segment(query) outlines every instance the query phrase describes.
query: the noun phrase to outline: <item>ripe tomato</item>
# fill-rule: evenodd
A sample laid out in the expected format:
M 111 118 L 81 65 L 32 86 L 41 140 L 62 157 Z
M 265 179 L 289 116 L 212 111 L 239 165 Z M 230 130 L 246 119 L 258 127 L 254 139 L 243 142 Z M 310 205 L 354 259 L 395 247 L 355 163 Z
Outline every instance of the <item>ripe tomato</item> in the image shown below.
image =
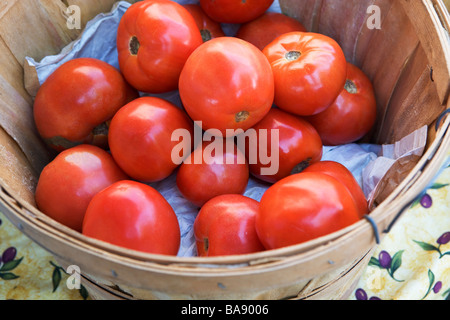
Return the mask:
M 179 89 L 181 100 L 187 112 L 194 121 L 201 121 L 204 129 L 219 129 L 222 135 L 227 137 L 235 135 L 234 131 L 238 129 L 246 130 L 258 122 L 265 116 L 272 106 L 274 94 L 274 81 L 270 65 L 261 51 L 251 44 L 243 40 L 232 37 L 220 37 L 204 43 L 194 51 L 187 61 L 180 76 Z M 226 133 L 228 128 L 234 133 Z
M 375 123 L 377 113 L 376 100 L 373 86 L 370 80 L 361 69 L 351 63 L 347 63 L 347 79 L 345 85 L 340 94 L 332 104 L 324 111 L 316 115 L 305 118 L 312 123 L 319 133 L 325 145 L 340 145 L 354 142 L 365 136 L 372 128 Z
M 172 149 L 180 143 L 172 140 L 172 135 L 175 130 L 181 129 L 193 136 L 193 124 L 184 111 L 167 101 L 157 97 L 141 97 L 124 106 L 112 119 L 109 132 L 109 141 L 111 153 L 117 163 L 131 178 L 143 182 L 153 182 L 161 180 L 169 176 L 180 163 L 174 162 L 172 158 Z M 190 150 L 184 157 L 188 156 L 192 149 L 190 141 L 182 140 L 183 150 Z
M 284 110 L 302 116 L 313 115 L 323 111 L 334 101 L 341 91 L 346 81 L 346 59 L 342 50 L 338 43 L 331 38 L 321 34 L 306 32 L 290 32 L 280 36 L 264 48 L 263 52 L 271 64 L 275 81 L 275 105 Z
M 109 153 L 103 149 L 90 145 L 79 145 L 61 152 L 45 167 L 41 173 L 36 187 L 35 198 L 37 206 L 41 211 L 53 219 L 77 231 L 81 232 L 82 222 L 87 206 L 94 195 L 111 184 L 128 178 L 124 172 L 118 167 Z
M 311 165 L 302 171 L 305 172 L 321 172 L 329 175 L 335 178 L 345 185 L 348 189 L 352 195 L 355 201 L 359 214 L 361 218 L 368 213 L 368 203 L 363 191 L 353 175 L 345 166 L 337 162 L 333 161 L 321 161 Z
M 240 26 L 236 34 L 236 37 L 247 41 L 253 44 L 262 50 L 271 42 L 279 36 L 286 33 L 296 31 L 307 32 L 306 28 L 301 23 L 295 19 L 278 12 L 265 12 L 263 15 L 256 19 L 248 22 Z
M 301 243 L 329 234 L 351 225 L 359 220 L 358 211 L 352 196 L 346 187 L 336 179 L 327 174 L 315 172 L 302 172 L 283 179 L 269 187 L 261 199 L 260 208 L 256 217 L 256 229 L 259 237 L 266 249 L 273 249 Z
M 155 189 L 145 184 L 129 180 L 123 180 L 111 185 L 100 192 L 89 203 L 83 223 L 82 233 L 87 236 L 130 249 L 150 253 L 170 255 L 177 255 L 180 243 L 180 230 L 176 214 L 173 209 L 163 196 Z
M 272 108 L 266 116 L 258 123 L 252 127 L 256 133 L 256 139 L 246 144 L 246 154 L 249 160 L 249 164 L 250 172 L 256 177 L 266 182 L 273 183 L 292 174 L 300 172 L 309 165 L 321 160 L 323 151 L 323 146 L 320 137 L 314 127 L 304 120 L 299 117 L 276 108 Z M 278 170 L 273 172 L 273 174 L 265 174 L 260 170 L 273 166 L 273 163 L 268 163 L 260 156 L 266 154 L 268 158 L 274 157 L 273 161 L 278 161 Z M 272 141 L 271 131 L 278 130 L 278 141 Z M 279 153 L 277 158 L 272 153 L 274 151 Z M 264 147 L 267 151 L 261 152 L 260 147 Z M 278 146 L 277 150 L 272 149 Z
M 209 200 L 216 196 L 224 194 L 243 194 L 247 186 L 249 177 L 249 169 L 244 155 L 236 146 L 232 140 L 227 140 L 224 142 L 217 140 L 220 142 L 204 142 L 194 150 L 192 154 L 185 161 L 180 167 L 177 176 L 177 186 L 183 196 L 194 204 L 200 207 Z
M 191 14 L 181 5 L 173 1 L 165 0 L 149 0 L 135 3 L 129 7 L 122 17 L 118 27 L 117 40 L 118 57 L 121 70 L 130 84 L 140 91 L 152 93 L 161 93 L 176 90 L 180 73 L 187 58 L 203 41 L 195 21 Z
M 191 14 L 195 20 L 202 36 L 203 42 L 205 42 L 214 38 L 226 36 L 220 24 L 209 17 L 198 4 L 185 4 L 184 6 Z
M 274 0 L 248 0 L 244 1 L 240 0 L 200 0 L 200 4 L 204 11 L 214 20 L 223 23 L 244 23 L 252 20 L 260 16 L 270 7 Z
M 64 150 L 79 144 L 92 144 L 107 149 L 107 123 L 120 108 L 128 102 L 138 97 L 138 93 L 126 82 L 120 72 L 112 66 L 100 60 L 92 58 L 77 58 L 64 63 L 49 76 L 39 89 L 35 99 L 33 109 L 36 126 L 39 133 L 49 146 L 58 151 Z
M 197 247 L 198 256 L 213 256 L 243 254 L 258 252 L 265 250 L 257 235 L 255 227 L 255 219 L 259 205 L 257 201 L 242 195 L 235 195 L 229 194 L 216 197 L 207 202 L 200 210 L 194 222 L 194 231 Z

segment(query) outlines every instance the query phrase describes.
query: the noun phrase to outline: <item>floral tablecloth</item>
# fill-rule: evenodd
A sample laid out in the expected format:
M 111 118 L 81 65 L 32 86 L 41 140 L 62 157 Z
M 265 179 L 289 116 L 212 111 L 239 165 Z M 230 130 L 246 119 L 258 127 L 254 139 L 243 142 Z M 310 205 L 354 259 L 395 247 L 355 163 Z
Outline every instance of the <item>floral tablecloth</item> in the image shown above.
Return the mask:
M 349 299 L 364 300 L 450 300 L 450 167 L 447 162 L 442 171 L 428 189 L 424 191 L 404 214 L 394 227 L 385 237 L 374 253 L 353 294 Z

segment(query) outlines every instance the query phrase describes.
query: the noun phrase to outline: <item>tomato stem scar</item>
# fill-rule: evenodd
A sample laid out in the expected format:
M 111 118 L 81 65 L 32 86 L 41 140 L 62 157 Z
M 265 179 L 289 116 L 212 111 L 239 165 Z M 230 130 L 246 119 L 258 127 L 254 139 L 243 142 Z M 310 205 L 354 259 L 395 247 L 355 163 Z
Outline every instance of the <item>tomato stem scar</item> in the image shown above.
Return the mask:
M 351 94 L 356 94 L 358 92 L 357 87 L 354 82 L 348 79 L 347 79 L 344 87 L 346 91 L 350 93 Z
M 137 55 L 137 54 L 139 50 L 140 45 L 139 41 L 136 36 L 132 36 L 129 43 L 129 50 L 132 55 Z
M 289 61 L 293 61 L 298 59 L 301 55 L 301 52 L 297 51 L 290 51 L 285 54 L 285 58 Z
M 46 138 L 45 141 L 49 146 L 59 147 L 58 148 L 68 149 L 76 146 L 82 144 L 82 142 L 77 142 L 71 141 L 67 139 L 60 136 L 54 136 L 56 137 Z
M 102 123 L 93 129 L 93 134 L 96 135 L 107 135 L 108 133 L 109 127 L 107 122 L 104 122 Z
M 309 166 L 312 159 L 313 158 L 307 158 L 307 159 L 303 161 L 298 164 L 292 169 L 291 174 L 296 174 L 301 172 Z
M 247 119 L 249 116 L 249 112 L 247 111 L 242 111 L 238 112 L 235 116 L 235 120 L 237 123 L 247 120 Z
M 202 38 L 203 42 L 206 42 L 212 39 L 212 35 L 210 31 L 206 29 L 204 29 L 200 30 L 200 31 Z

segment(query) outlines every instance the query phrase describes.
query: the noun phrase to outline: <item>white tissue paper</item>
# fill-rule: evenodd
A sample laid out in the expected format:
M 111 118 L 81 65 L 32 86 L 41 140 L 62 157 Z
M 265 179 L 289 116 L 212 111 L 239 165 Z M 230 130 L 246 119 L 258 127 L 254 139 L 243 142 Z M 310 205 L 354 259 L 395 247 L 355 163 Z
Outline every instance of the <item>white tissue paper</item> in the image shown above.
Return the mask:
M 122 16 L 131 3 L 121 1 L 116 3 L 110 12 L 100 14 L 90 21 L 79 38 L 62 50 L 60 54 L 46 57 L 38 62 L 31 57 L 26 58 L 29 67 L 36 70 L 39 83 L 42 84 L 53 71 L 68 60 L 81 57 L 90 57 L 100 59 L 114 66 L 119 69 L 116 47 L 116 30 Z M 382 147 L 377 145 L 365 144 L 350 144 L 334 147 L 324 147 L 322 160 L 331 160 L 341 163 L 350 170 L 365 192 L 367 197 L 382 177 L 370 177 L 371 181 L 367 182 L 363 171 L 378 165 L 384 166 L 379 172 L 385 172 L 396 159 L 384 158 L 375 162 L 379 157 Z M 193 225 L 198 209 L 183 197 L 178 190 L 176 184 L 176 171 L 171 176 L 164 180 L 150 185 L 159 191 L 167 200 L 176 212 L 180 226 L 182 238 L 178 256 L 182 257 L 197 256 L 193 229 Z M 251 177 L 244 195 L 259 201 L 269 185 Z M 177 91 L 156 95 L 181 107 L 181 102 Z M 239 25 L 223 24 L 223 28 L 226 35 L 231 36 L 235 35 Z M 268 11 L 281 12 L 278 0 L 276 0 Z M 194 0 L 177 0 L 180 4 L 199 3 Z

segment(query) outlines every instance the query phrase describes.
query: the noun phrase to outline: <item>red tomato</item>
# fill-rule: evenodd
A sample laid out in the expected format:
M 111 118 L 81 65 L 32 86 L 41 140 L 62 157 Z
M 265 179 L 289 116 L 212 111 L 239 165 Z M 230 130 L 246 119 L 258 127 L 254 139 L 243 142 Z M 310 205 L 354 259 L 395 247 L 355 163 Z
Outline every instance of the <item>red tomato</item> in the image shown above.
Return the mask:
M 376 100 L 373 86 L 369 78 L 365 75 L 363 71 L 354 65 L 347 63 L 347 80 L 344 87 L 339 95 L 329 108 L 319 114 L 305 118 L 312 123 L 319 133 L 325 145 L 340 145 L 354 142 L 362 138 L 371 130 L 375 123 L 377 114 Z
M 129 180 L 124 180 L 116 183 L 106 188 L 93 197 L 87 209 L 83 224 L 82 233 L 87 236 L 130 249 L 150 253 L 170 255 L 177 255 L 180 243 L 180 230 L 176 214 L 164 197 L 155 189 L 145 184 Z
M 200 0 L 200 4 L 204 11 L 214 20 L 223 23 L 244 23 L 252 20 L 263 14 L 272 4 L 274 0 L 248 0 L 244 1 L 240 0 Z
M 161 180 L 169 176 L 180 163 L 173 162 L 172 155 L 172 150 L 181 143 L 184 150 L 190 150 L 184 157 L 190 154 L 192 142 L 185 140 L 181 142 L 172 141 L 172 135 L 174 131 L 180 129 L 186 131 L 191 137 L 193 133 L 193 124 L 184 111 L 167 101 L 157 97 L 141 97 L 124 106 L 112 119 L 109 132 L 109 141 L 111 153 L 118 165 L 133 179 L 143 182 L 153 182 Z
M 345 166 L 337 162 L 333 161 L 321 161 L 311 165 L 302 171 L 305 172 L 321 172 L 329 175 L 335 178 L 345 185 L 348 189 L 352 195 L 354 199 L 358 209 L 359 215 L 361 218 L 368 213 L 368 207 L 367 200 L 365 196 L 363 191 L 353 175 Z
M 327 174 L 312 172 L 303 172 L 285 178 L 269 187 L 260 201 L 260 208 L 256 217 L 256 229 L 259 237 L 266 249 L 274 249 L 305 242 L 334 232 L 351 225 L 359 220 L 358 211 L 352 196 L 346 187 L 336 179 Z
M 185 4 L 184 6 L 191 14 L 195 20 L 202 36 L 203 42 L 205 42 L 214 38 L 226 36 L 220 24 L 209 17 L 202 9 L 199 5 L 195 4 Z
M 292 174 L 300 172 L 309 165 L 321 160 L 323 151 L 323 146 L 320 137 L 314 127 L 304 120 L 299 117 L 275 108 L 274 108 L 258 123 L 252 127 L 256 133 L 256 139 L 246 144 L 246 154 L 249 160 L 249 166 L 251 174 L 262 180 L 268 182 L 273 183 Z M 266 160 L 260 155 L 267 155 L 268 158 L 274 157 L 273 161 L 278 161 L 278 170 L 271 174 L 265 174 L 260 170 L 269 168 L 274 165 Z M 278 141 L 272 141 L 272 131 L 278 130 Z M 278 144 L 278 157 L 273 156 L 272 151 Z M 262 154 L 260 150 L 261 144 L 266 149 Z
M 191 14 L 181 5 L 173 1 L 165 0 L 149 0 L 135 3 L 127 9 L 120 22 L 117 35 L 117 45 L 120 68 L 128 82 L 141 92 L 160 93 L 176 90 L 180 73 L 187 58 L 203 41 L 196 23 Z
M 214 198 L 209 201 L 202 207 L 197 216 L 194 223 L 194 230 L 198 254 L 200 256 L 208 256 L 231 255 L 244 254 L 257 252 L 265 250 L 257 235 L 255 227 L 255 218 L 258 210 L 259 204 L 256 200 L 240 195 L 233 195 L 222 195 Z
M 226 132 L 228 128 L 233 132 L 238 129 L 246 130 L 258 122 L 265 116 L 272 106 L 274 93 L 274 83 L 270 65 L 261 51 L 246 41 L 231 37 L 220 37 L 206 42 L 196 49 L 188 59 L 181 74 L 179 84 L 179 91 L 182 102 L 187 112 L 194 121 L 201 121 L 204 129 L 219 129 L 222 135 L 228 137 L 236 134 Z
M 138 93 L 126 82 L 120 72 L 112 66 L 100 60 L 91 58 L 77 58 L 64 63 L 49 76 L 39 89 L 33 106 L 34 118 L 39 133 L 49 146 L 56 150 L 61 151 L 80 144 L 93 144 L 107 149 L 107 141 L 104 137 L 107 133 L 107 123 L 120 108 L 128 102 L 138 97 Z
M 241 25 L 236 34 L 236 37 L 247 41 L 253 44 L 262 50 L 271 42 L 279 36 L 286 33 L 296 31 L 307 32 L 306 28 L 297 20 L 281 13 L 273 12 L 267 12 L 258 18 Z
M 244 155 L 236 146 L 232 140 L 225 140 L 230 143 L 224 143 L 219 139 L 220 142 L 204 142 L 198 147 L 193 152 L 181 166 L 177 174 L 177 185 L 182 195 L 194 204 L 200 207 L 206 202 L 216 196 L 224 194 L 243 194 L 248 184 L 249 174 L 249 169 Z
M 323 111 L 333 102 L 342 90 L 346 80 L 346 59 L 342 50 L 338 43 L 331 38 L 321 34 L 306 32 L 290 32 L 280 36 L 264 48 L 263 52 L 271 64 L 275 81 L 275 105 L 284 110 L 302 116 L 313 115 Z
M 94 195 L 111 184 L 128 178 L 124 172 L 118 167 L 109 153 L 102 149 L 91 145 L 80 145 L 61 152 L 45 167 L 41 173 L 37 184 L 35 196 L 37 207 L 44 213 L 53 219 L 68 227 L 81 232 L 82 222 L 87 206 Z

